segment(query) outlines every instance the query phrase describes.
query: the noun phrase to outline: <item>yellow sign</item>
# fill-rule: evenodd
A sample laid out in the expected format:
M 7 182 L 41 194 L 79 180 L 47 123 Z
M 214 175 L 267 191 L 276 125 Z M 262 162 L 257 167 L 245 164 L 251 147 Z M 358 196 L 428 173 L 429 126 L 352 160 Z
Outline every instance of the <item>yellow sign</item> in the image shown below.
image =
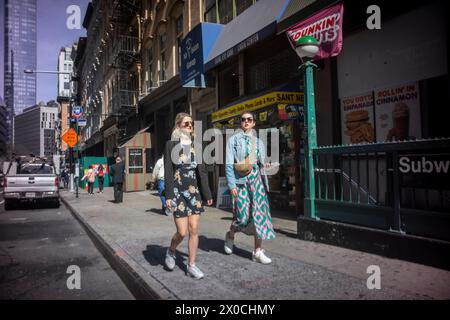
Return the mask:
M 212 114 L 212 122 L 215 122 L 239 115 L 247 111 L 254 111 L 274 104 L 278 104 L 282 103 L 287 104 L 304 104 L 304 94 L 299 92 L 272 92 L 265 95 L 254 99 L 248 100 L 238 104 L 217 111 Z
M 268 112 L 263 112 L 259 114 L 259 119 L 262 123 L 263 122 L 267 121 L 267 118 Z

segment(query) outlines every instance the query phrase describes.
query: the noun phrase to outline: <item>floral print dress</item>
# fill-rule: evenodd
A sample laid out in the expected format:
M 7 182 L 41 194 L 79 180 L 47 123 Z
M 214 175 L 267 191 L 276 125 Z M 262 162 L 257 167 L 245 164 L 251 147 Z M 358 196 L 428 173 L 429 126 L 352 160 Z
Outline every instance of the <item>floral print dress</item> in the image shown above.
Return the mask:
M 174 190 L 176 207 L 174 211 L 174 216 L 177 218 L 181 218 L 201 214 L 204 210 L 197 181 L 197 164 L 195 160 L 195 154 L 194 147 L 191 146 L 189 155 L 181 154 L 174 174 Z M 188 156 L 190 157 L 190 161 L 188 161 Z

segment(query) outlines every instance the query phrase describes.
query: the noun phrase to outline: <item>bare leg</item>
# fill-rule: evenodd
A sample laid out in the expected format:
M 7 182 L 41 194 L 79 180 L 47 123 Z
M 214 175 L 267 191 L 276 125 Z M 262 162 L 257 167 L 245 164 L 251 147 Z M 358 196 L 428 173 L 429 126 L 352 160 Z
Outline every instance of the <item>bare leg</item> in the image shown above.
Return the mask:
M 187 217 L 185 218 L 174 218 L 175 223 L 176 225 L 177 231 L 173 236 L 171 241 L 170 250 L 174 253 L 179 244 L 182 242 L 187 233 L 188 229 L 188 219 Z
M 200 215 L 192 215 L 188 217 L 189 233 L 189 240 L 188 244 L 189 252 L 189 265 L 194 265 L 195 263 L 198 247 L 199 240 L 198 233 L 198 227 Z
M 259 251 L 262 247 L 262 239 L 258 239 L 256 235 L 254 236 L 255 242 L 255 253 L 258 249 Z

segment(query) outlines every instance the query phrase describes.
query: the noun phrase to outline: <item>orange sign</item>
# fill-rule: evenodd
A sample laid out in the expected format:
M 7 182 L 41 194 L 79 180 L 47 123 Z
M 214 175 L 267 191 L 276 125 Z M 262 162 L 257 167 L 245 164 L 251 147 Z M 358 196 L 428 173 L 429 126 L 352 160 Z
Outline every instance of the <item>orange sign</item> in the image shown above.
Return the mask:
M 62 136 L 62 140 L 65 142 L 72 148 L 76 145 L 79 139 L 78 140 L 78 136 L 76 132 L 73 128 L 71 128 Z

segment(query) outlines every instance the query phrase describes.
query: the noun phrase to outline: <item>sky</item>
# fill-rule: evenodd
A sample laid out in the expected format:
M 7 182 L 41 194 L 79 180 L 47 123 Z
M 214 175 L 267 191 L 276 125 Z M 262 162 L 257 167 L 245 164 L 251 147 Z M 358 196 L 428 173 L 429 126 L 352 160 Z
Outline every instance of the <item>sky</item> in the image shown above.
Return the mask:
M 59 51 L 61 47 L 70 46 L 77 41 L 80 36 L 85 36 L 86 32 L 85 28 L 71 30 L 67 28 L 66 23 L 69 16 L 66 12 L 67 8 L 72 5 L 78 5 L 81 10 L 81 24 L 83 20 L 89 0 L 37 0 L 37 70 L 45 70 L 56 71 Z M 57 94 L 57 75 L 49 74 L 37 74 L 37 91 L 36 102 L 42 101 L 46 102 L 52 100 L 56 100 Z M 4 59 L 3 61 L 4 39 L 4 25 L 3 20 L 4 0 L 0 0 L 1 5 L 0 12 L 1 39 L 0 44 L 1 51 L 0 56 L 0 94 L 3 98 L 3 77 Z

